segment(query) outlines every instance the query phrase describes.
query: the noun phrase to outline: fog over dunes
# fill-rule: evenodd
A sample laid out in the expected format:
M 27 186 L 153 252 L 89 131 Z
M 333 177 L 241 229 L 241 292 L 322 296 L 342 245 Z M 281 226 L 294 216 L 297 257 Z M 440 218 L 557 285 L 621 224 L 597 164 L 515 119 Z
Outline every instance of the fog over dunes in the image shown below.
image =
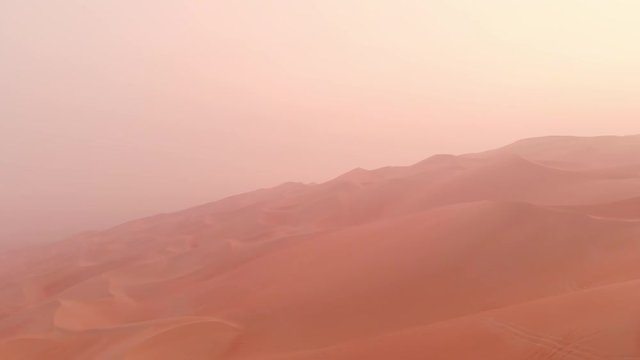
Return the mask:
M 392 166 L 371 170 L 358 168 L 324 183 L 292 183 L 241 194 L 181 211 L 134 220 L 104 231 L 93 231 L 60 241 L 0 253 L 0 359 L 147 360 L 157 359 L 222 360 L 486 359 L 640 359 L 640 136 L 531 138 L 485 152 L 456 155 L 436 155 L 410 166 Z
M 411 165 L 432 154 L 477 152 L 528 137 L 569 134 L 583 136 L 637 134 L 640 109 L 640 38 L 640 0 L 140 0 L 83 1 L 79 0 L 0 0 L 0 250 L 62 239 L 90 229 L 106 229 L 130 219 L 187 208 L 223 197 L 286 182 L 322 182 L 356 167 L 371 169 L 393 164 Z M 580 152 L 597 168 L 612 160 L 620 166 L 628 165 L 610 153 L 636 146 L 634 138 L 605 145 L 609 138 L 592 139 L 603 147 L 580 147 L 582 140 L 556 137 L 513 145 L 513 154 L 535 156 L 539 165 L 587 170 L 584 162 L 566 163 Z M 561 154 L 557 144 L 574 144 Z

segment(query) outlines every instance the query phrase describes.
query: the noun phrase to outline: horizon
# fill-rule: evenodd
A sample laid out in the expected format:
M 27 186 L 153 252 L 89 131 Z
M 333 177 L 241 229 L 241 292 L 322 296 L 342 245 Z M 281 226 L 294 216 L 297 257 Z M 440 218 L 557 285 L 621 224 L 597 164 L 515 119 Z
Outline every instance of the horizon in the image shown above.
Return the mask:
M 640 38 L 640 29 L 633 14 L 640 12 L 639 3 L 621 0 L 604 2 L 593 0 L 533 1 L 409 0 L 283 1 L 272 4 L 254 0 L 236 3 L 185 1 L 179 3 L 150 1 L 94 3 L 7 0 L 0 3 L 0 42 L 6 53 L 0 60 L 0 74 L 5 80 L 0 89 L 0 195 L 6 204 L 0 214 L 0 245 L 55 240 L 80 231 L 109 227 L 132 218 L 170 211 L 286 181 L 318 182 L 356 167 L 369 168 L 416 162 L 432 154 L 475 152 L 528 137 L 564 134 L 579 136 L 620 135 L 638 132 L 640 76 L 636 70 L 640 52 L 633 44 Z
M 456 157 L 479 154 L 489 151 L 498 150 L 511 145 L 530 140 L 558 138 L 562 139 L 571 138 L 580 138 L 584 139 L 593 138 L 617 138 L 640 137 L 640 134 L 629 134 L 625 135 L 608 135 L 586 136 L 560 135 L 552 135 L 524 138 L 496 147 L 491 148 L 476 152 L 455 154 L 445 153 L 435 153 L 428 156 L 417 162 L 403 165 L 399 164 L 392 164 L 385 166 L 373 168 L 367 168 L 357 167 L 338 174 L 331 175 L 326 179 L 319 181 L 304 182 L 295 180 L 287 181 L 230 194 L 201 203 L 193 204 L 183 208 L 170 210 L 163 212 L 148 214 L 137 218 L 127 219 L 122 222 L 98 229 L 86 229 L 70 235 L 65 238 L 72 238 L 89 234 L 103 232 L 130 223 L 159 216 L 175 214 L 228 199 L 257 191 L 268 190 L 274 189 L 289 184 L 298 184 L 308 186 L 318 186 L 336 179 L 355 170 L 374 171 L 390 167 L 410 167 L 418 164 L 422 161 L 441 155 L 448 155 Z M 38 245 L 38 243 L 25 245 L 25 246 Z M 10 248 L 9 250 L 13 250 L 17 248 Z M 49 241 L 56 241 L 56 238 Z
M 640 147 L 640 1 L 636 0 L 166 0 L 0 0 L 0 215 L 0 359 L 46 360 L 411 360 L 640 359 Z

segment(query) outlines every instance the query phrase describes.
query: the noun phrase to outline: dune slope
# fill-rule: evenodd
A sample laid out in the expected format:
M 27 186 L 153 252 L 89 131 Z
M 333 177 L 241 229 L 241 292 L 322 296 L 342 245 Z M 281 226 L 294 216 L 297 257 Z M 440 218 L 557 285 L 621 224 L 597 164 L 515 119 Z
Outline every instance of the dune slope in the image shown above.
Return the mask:
M 0 253 L 0 359 L 66 359 L 136 360 L 157 359 L 288 360 L 407 359 L 640 359 L 640 136 L 587 138 L 559 137 L 529 139 L 479 154 L 437 155 L 413 165 L 351 171 L 323 184 L 286 183 L 278 187 L 254 191 L 182 211 L 135 220 L 108 230 L 86 233 L 63 241 Z

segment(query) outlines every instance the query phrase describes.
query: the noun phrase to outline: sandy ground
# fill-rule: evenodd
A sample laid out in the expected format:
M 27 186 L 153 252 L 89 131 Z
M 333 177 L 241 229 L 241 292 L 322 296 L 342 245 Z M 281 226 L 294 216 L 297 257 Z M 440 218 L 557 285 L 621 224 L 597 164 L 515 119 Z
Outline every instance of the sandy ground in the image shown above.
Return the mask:
M 310 185 L 291 183 L 236 196 L 192 209 L 133 221 L 109 230 L 81 235 L 64 241 L 0 254 L 0 359 L 50 360 L 91 359 L 107 360 L 186 359 L 263 360 L 450 359 L 472 360 L 564 359 L 623 360 L 640 359 L 640 137 L 550 138 L 528 139 L 484 154 L 437 155 L 412 166 L 369 170 L 357 169 L 326 183 Z

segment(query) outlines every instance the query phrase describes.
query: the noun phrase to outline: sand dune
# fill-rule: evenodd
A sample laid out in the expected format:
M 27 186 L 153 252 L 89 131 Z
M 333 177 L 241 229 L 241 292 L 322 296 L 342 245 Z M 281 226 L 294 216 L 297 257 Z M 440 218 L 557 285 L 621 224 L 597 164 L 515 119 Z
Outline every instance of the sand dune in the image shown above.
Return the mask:
M 619 201 L 601 203 L 579 206 L 567 206 L 562 209 L 591 215 L 597 217 L 610 219 L 631 220 L 640 219 L 640 198 L 635 197 Z
M 148 338 L 143 342 L 130 350 L 124 356 L 124 360 L 140 360 L 155 359 L 160 360 L 164 359 L 168 360 L 180 358 L 198 360 L 206 360 L 220 357 L 227 351 L 232 344 L 234 339 L 242 329 L 232 324 L 214 321 L 199 321 L 173 327 L 158 333 Z
M 269 357 L 255 357 L 267 360 L 304 360 L 391 359 L 398 358 L 410 360 L 431 359 L 443 360 L 448 359 L 498 359 L 502 360 L 517 359 L 638 359 L 638 334 L 640 330 L 637 318 L 640 313 L 640 282 L 633 281 L 551 297 L 519 305 L 481 313 L 387 334 L 316 350 L 296 352 Z
M 437 155 L 413 165 L 367 170 L 359 168 L 321 184 L 289 183 L 236 196 L 178 212 L 135 220 L 108 230 L 88 233 L 63 241 L 0 254 L 0 359 L 81 359 L 126 360 L 158 359 L 297 360 L 326 359 L 640 359 L 640 285 L 640 136 L 587 138 L 557 137 L 529 139 L 480 154 Z
M 640 228 L 623 223 L 597 220 L 581 215 L 567 214 L 523 204 L 483 202 L 459 205 L 340 231 L 301 243 L 250 263 L 229 277 L 216 279 L 198 289 L 200 302 L 215 298 L 214 293 L 227 293 L 224 303 L 210 302 L 205 313 L 217 313 L 245 324 L 248 341 L 238 353 L 292 351 L 307 347 L 312 348 L 396 329 L 434 322 L 608 283 L 633 279 L 640 276 L 638 236 Z M 610 233 L 617 233 L 618 237 L 612 241 Z
M 637 164 L 640 156 L 640 135 L 632 136 L 616 136 L 582 137 L 554 136 L 521 140 L 497 150 L 491 151 L 482 155 L 492 155 L 496 153 L 509 153 L 516 154 L 531 160 L 544 161 L 572 168 L 599 168 L 626 165 Z

